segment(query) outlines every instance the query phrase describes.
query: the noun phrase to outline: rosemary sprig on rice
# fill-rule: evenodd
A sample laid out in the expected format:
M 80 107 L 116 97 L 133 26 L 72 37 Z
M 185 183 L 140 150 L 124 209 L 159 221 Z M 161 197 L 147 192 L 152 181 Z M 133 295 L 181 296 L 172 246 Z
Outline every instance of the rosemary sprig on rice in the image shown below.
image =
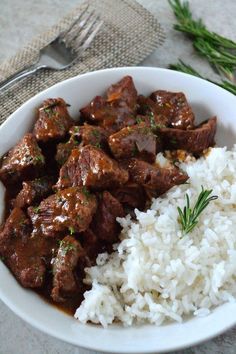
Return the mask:
M 190 199 L 188 194 L 186 194 L 186 205 L 183 209 L 182 211 L 180 207 L 177 207 L 177 208 L 179 215 L 179 219 L 182 227 L 182 231 L 184 235 L 185 235 L 191 231 L 195 227 L 198 222 L 198 218 L 202 211 L 207 207 L 210 202 L 210 201 L 214 200 L 218 198 L 217 196 L 213 196 L 209 197 L 209 196 L 212 192 L 212 190 L 204 190 L 203 186 L 202 185 L 202 190 L 200 193 L 193 209 L 190 208 Z

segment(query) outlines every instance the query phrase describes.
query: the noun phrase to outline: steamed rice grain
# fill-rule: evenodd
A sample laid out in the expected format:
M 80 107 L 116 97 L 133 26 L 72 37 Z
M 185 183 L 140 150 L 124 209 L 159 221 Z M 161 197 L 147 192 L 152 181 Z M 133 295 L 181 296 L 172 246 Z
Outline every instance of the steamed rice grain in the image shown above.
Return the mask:
M 236 145 L 231 152 L 223 148 L 212 148 L 208 155 L 197 160 L 182 163 L 180 167 L 189 175 L 189 184 L 174 187 L 161 198 L 153 199 L 151 208 L 145 212 L 135 210 L 137 221 L 131 220 L 130 215 L 117 219 L 123 228 L 120 236 L 121 242 L 111 255 L 103 254 L 98 256 L 96 266 L 86 269 L 86 283 L 92 285 L 91 289 L 85 293 L 84 300 L 76 312 L 75 317 L 84 323 L 88 322 L 101 323 L 104 327 L 115 321 L 120 321 L 127 326 L 134 324 L 147 322 L 159 325 L 168 320 L 181 322 L 186 315 L 203 316 L 208 315 L 211 309 L 227 301 L 235 301 L 236 291 Z M 213 189 L 213 194 L 219 196 L 201 213 L 197 226 L 188 234 L 183 237 L 178 219 L 177 206 L 183 208 L 186 202 L 185 197 L 186 192 L 190 197 L 190 201 L 194 204 L 201 190 L 201 185 L 206 189 Z M 163 156 L 159 154 L 156 160 L 163 165 L 166 161 Z

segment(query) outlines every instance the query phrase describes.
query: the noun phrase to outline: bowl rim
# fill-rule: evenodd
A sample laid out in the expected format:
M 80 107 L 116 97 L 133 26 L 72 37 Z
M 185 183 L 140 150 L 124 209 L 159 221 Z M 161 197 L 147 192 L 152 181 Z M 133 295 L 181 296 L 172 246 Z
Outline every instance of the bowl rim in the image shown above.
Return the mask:
M 192 76 L 192 75 L 168 69 L 156 67 L 136 66 L 134 67 L 116 67 L 92 71 L 74 76 L 74 77 L 61 81 L 41 91 L 26 101 L 6 119 L 0 127 L 0 135 L 2 129 L 6 127 L 10 122 L 14 121 L 16 115 L 23 111 L 28 104 L 36 101 L 41 95 L 46 93 L 49 89 L 53 89 L 65 84 L 75 81 L 82 77 L 89 77 L 100 73 L 100 74 L 108 72 L 119 71 L 121 72 L 126 71 L 130 73 L 130 75 L 137 70 L 141 72 L 151 71 L 171 73 L 174 77 L 185 77 L 206 84 L 210 87 L 216 88 L 220 94 L 226 95 L 226 97 L 235 99 L 236 104 L 236 97 L 231 93 L 213 83 L 198 77 Z M 89 350 L 95 350 L 110 353 L 110 352 L 117 353 L 122 353 L 114 348 L 109 349 L 97 346 L 92 341 L 90 346 L 81 344 L 78 344 L 77 340 L 70 339 L 66 336 L 59 334 L 52 328 L 48 328 L 34 319 L 33 314 L 29 314 L 24 311 L 12 301 L 7 298 L 2 292 L 1 285 L 0 288 L 0 299 L 17 315 L 22 319 L 37 329 L 46 334 L 48 334 L 58 339 L 77 346 L 85 348 Z M 165 349 L 157 350 L 161 353 L 184 349 L 184 348 L 202 343 L 221 334 L 231 328 L 236 324 L 236 318 L 235 322 L 230 324 L 211 334 L 206 335 L 206 337 L 193 340 L 186 339 L 186 344 L 176 344 Z M 138 349 L 126 348 L 123 353 L 155 353 L 156 349 L 147 350 L 143 350 L 143 348 Z

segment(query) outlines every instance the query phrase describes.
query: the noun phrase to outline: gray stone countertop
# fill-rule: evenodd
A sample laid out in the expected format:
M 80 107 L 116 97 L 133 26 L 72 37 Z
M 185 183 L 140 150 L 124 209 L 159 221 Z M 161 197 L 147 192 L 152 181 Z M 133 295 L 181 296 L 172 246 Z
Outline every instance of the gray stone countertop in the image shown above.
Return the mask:
M 29 0 L 0 0 L 0 62 L 14 54 L 20 48 L 34 37 L 55 23 L 68 12 L 81 2 L 80 0 L 43 0 L 39 1 Z M 0 301 L 0 354 L 57 354 L 61 353 L 88 354 L 92 352 L 62 342 L 38 331 L 23 321 L 14 314 Z M 190 41 L 184 35 L 173 30 L 172 26 L 175 20 L 167 0 L 139 0 L 140 3 L 157 16 L 166 32 L 166 40 L 163 46 L 159 48 L 140 65 L 166 67 L 171 63 L 175 63 L 180 58 L 192 65 L 203 74 L 210 78 L 215 78 L 215 74 L 205 60 L 196 55 Z M 236 41 L 236 0 L 231 0 L 191 0 L 190 3 L 193 13 L 197 16 L 202 18 L 209 28 Z M 183 350 L 177 354 L 193 354 L 232 354 L 236 353 L 236 327 L 216 338 L 197 346 Z

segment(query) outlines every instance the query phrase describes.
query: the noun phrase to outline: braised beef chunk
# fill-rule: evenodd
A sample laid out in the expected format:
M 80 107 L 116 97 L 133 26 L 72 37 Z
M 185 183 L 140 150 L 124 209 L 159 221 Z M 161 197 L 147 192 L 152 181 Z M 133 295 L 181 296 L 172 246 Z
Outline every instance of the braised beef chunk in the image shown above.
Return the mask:
M 104 191 L 99 198 L 97 211 L 92 222 L 92 226 L 91 227 L 94 232 L 100 240 L 105 240 L 106 242 L 113 243 L 118 241 L 118 236 L 120 232 L 121 228 L 116 219 L 117 217 L 121 217 L 125 216 L 124 210 L 120 202 L 115 198 L 107 191 Z
M 90 228 L 88 228 L 88 229 L 79 235 L 79 240 L 85 252 L 87 259 L 86 257 L 87 266 L 91 266 L 96 264 L 96 261 L 98 254 L 106 252 L 111 253 L 113 252 L 113 244 L 109 241 L 104 240 L 97 237 L 97 232 L 95 229 L 94 231 Z M 92 223 L 91 226 L 92 228 Z
M 156 136 L 152 133 L 151 129 L 145 125 L 145 123 L 141 124 L 124 128 L 117 132 L 111 135 L 108 140 L 111 151 L 113 155 L 116 159 L 121 159 L 133 157 L 139 158 L 150 162 L 154 162 L 156 157 L 157 149 L 157 140 Z M 158 144 L 159 151 L 161 150 L 161 146 L 162 145 Z
M 135 117 L 131 109 L 122 101 L 118 107 L 112 106 L 116 104 L 107 102 L 106 100 L 99 96 L 96 96 L 88 105 L 80 110 L 81 118 L 88 122 L 92 124 L 96 124 L 104 127 L 104 128 L 113 132 L 117 131 L 123 127 L 135 124 Z
M 77 277 L 75 271 L 80 258 L 85 257 L 85 253 L 80 244 L 74 237 L 70 236 L 66 236 L 60 243 L 57 255 L 53 260 L 53 288 L 51 294 L 52 297 L 55 302 L 61 302 L 65 301 L 69 298 L 77 294 L 81 291 L 81 287 L 79 284 L 80 281 Z
M 17 279 L 23 287 L 30 288 L 39 288 L 43 286 L 46 271 L 46 267 L 43 261 L 40 256 L 35 256 L 31 250 L 30 244 L 24 245 L 21 243 L 19 243 L 15 250 L 7 260 L 6 262 L 9 267 Z M 26 255 L 27 252 L 27 257 Z
M 14 208 L 10 215 L 6 221 L 3 229 L 1 233 L 0 234 L 0 251 L 3 258 L 11 245 L 11 241 L 15 239 L 21 239 L 26 241 L 31 231 L 30 226 L 30 222 L 23 211 L 19 208 Z
M 113 111 L 106 101 L 102 96 L 96 96 L 88 105 L 80 109 L 81 118 L 86 121 L 93 122 L 98 124 L 102 122 L 106 119 L 109 119 L 110 115 L 113 115 Z
M 51 193 L 52 193 L 52 187 L 54 183 L 54 179 L 53 178 L 48 176 L 43 176 L 45 177 L 38 178 L 31 181 L 26 181 L 22 183 L 23 188 L 17 196 L 14 203 L 15 206 L 21 208 L 28 206 L 40 201 Z
M 91 263 L 91 264 L 95 264 L 96 259 L 101 250 L 101 244 L 98 239 L 98 238 L 94 232 L 89 228 L 81 234 L 80 235 L 80 241 L 83 248 Z
M 46 142 L 55 139 L 59 139 L 64 138 L 69 129 L 74 123 L 68 112 L 66 102 L 61 98 L 51 98 L 44 101 L 42 106 L 38 109 L 38 118 L 34 126 L 33 133 L 38 141 Z
M 139 124 L 140 121 L 144 121 L 146 124 L 148 126 L 155 131 L 156 130 L 163 127 L 168 126 L 169 122 L 169 117 L 160 113 L 157 106 L 155 102 L 149 98 L 141 95 L 139 95 L 138 98 L 138 116 L 136 116 L 136 120 Z
M 61 167 L 59 180 L 56 185 L 56 188 L 61 189 L 71 186 L 85 186 L 97 190 L 104 189 L 121 185 L 127 182 L 128 178 L 128 173 L 118 165 L 116 161 L 112 159 L 104 152 L 100 149 L 90 145 L 87 145 L 80 149 L 74 149 L 66 163 Z
M 64 143 L 60 143 L 57 145 L 57 149 L 55 157 L 56 162 L 57 160 L 58 165 L 62 166 L 67 160 L 69 157 L 73 149 L 77 148 L 79 144 L 79 143 L 75 138 L 73 135 L 69 140 L 68 142 Z
M 45 160 L 34 136 L 30 133 L 28 133 L 20 140 L 18 144 L 9 151 L 2 159 L 0 171 L 0 178 L 3 183 L 7 184 L 11 184 L 17 182 L 37 176 L 40 172 L 45 162 Z
M 102 148 L 106 147 L 107 141 L 107 139 L 109 135 L 109 131 L 108 131 L 102 127 L 86 124 L 82 125 L 84 126 L 73 126 L 69 131 L 69 132 L 73 138 L 77 140 L 80 144 L 80 146 L 91 145 Z
M 71 187 L 58 192 L 58 193 L 52 195 L 42 201 L 38 207 L 28 207 L 28 213 L 34 227 L 34 233 L 50 237 L 56 237 L 64 232 L 81 232 L 87 229 L 96 210 L 97 204 L 95 196 L 90 193 L 86 188 Z
M 82 146 L 91 145 L 107 150 L 107 139 L 110 133 L 102 127 L 86 124 L 82 126 L 74 126 L 70 128 L 69 133 L 71 136 L 68 142 L 64 143 L 57 144 L 57 152 L 55 158 L 59 165 L 63 165 L 69 157 L 73 149 L 77 148 L 81 148 Z
M 34 242 L 30 239 L 31 231 L 30 222 L 24 213 L 20 208 L 15 208 L 6 221 L 3 229 L 0 235 L 0 253 L 6 263 L 22 286 L 33 288 L 42 286 L 43 284 L 46 268 L 44 263 L 40 256 L 35 251 Z
M 134 159 L 130 159 L 126 163 L 130 176 L 131 180 L 135 183 L 142 185 L 145 189 L 149 196 L 158 196 L 166 192 L 172 187 L 186 182 L 188 178 L 186 174 L 179 169 L 173 165 L 169 167 L 162 168 L 157 165 L 153 165 L 141 160 Z
M 126 76 L 116 84 L 112 85 L 107 92 L 107 99 L 102 98 L 101 96 L 97 96 L 85 107 L 80 110 L 81 116 L 84 120 L 98 124 L 103 126 L 109 129 L 114 132 L 126 126 L 135 124 L 135 120 L 137 101 L 137 92 L 130 76 Z
M 157 90 L 151 94 L 150 98 L 155 102 L 156 106 L 156 112 L 165 117 L 168 117 L 169 121 L 169 126 L 178 129 L 192 129 L 194 125 L 194 114 L 191 108 L 188 103 L 184 93 L 180 92 L 172 92 L 161 90 Z
M 216 131 L 216 116 L 207 121 L 202 123 L 194 129 L 184 130 L 169 128 L 163 128 L 160 133 L 162 138 L 164 147 L 168 149 L 174 150 L 179 149 L 187 150 L 188 152 L 197 153 L 201 152 L 209 147 L 214 145 L 214 139 Z
M 111 85 L 111 86 L 107 91 L 107 101 L 113 105 L 114 106 L 119 107 L 124 106 L 129 107 L 130 111 L 130 113 L 134 113 L 136 109 L 137 99 L 137 91 L 134 85 L 134 84 L 133 80 L 131 76 L 124 76 L 118 83 Z
M 146 196 L 144 190 L 142 186 L 132 182 L 129 182 L 123 186 L 120 187 L 113 190 L 110 190 L 110 192 L 124 207 L 126 209 L 130 212 L 130 209 L 134 209 L 136 208 L 142 211 L 145 207 L 146 201 Z

